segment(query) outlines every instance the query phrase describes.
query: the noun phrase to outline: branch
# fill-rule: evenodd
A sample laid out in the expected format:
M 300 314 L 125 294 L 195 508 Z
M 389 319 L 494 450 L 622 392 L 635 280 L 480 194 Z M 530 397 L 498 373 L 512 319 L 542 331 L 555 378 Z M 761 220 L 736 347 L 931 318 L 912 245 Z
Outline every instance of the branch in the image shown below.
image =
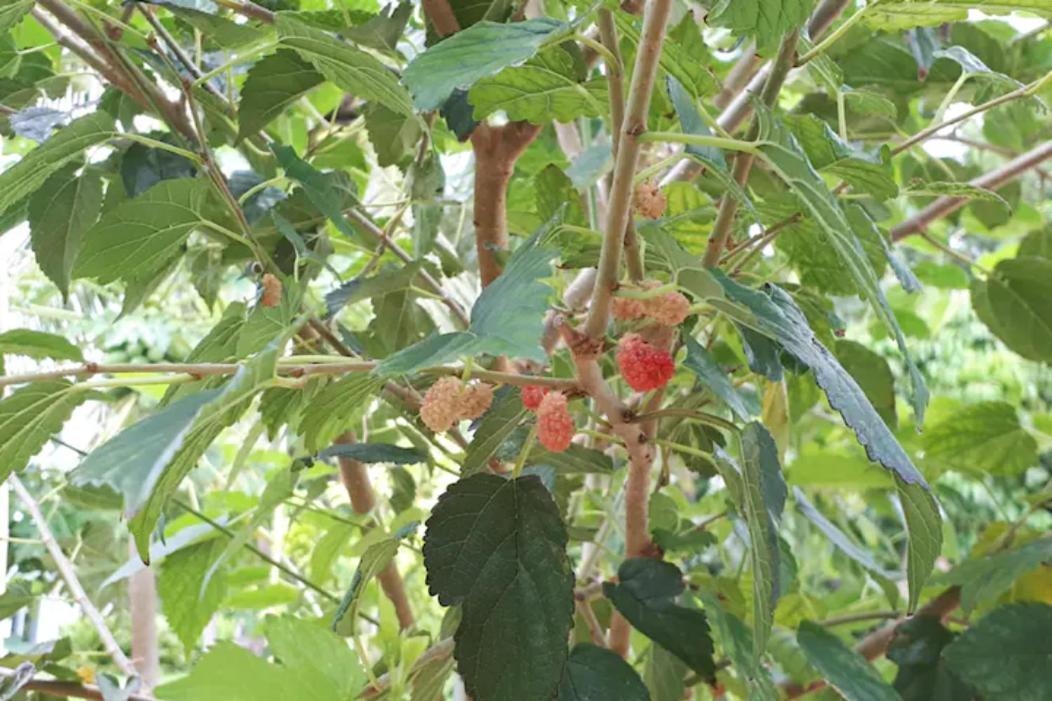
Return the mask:
M 101 614 L 87 596 L 77 576 L 72 564 L 56 541 L 40 508 L 38 503 L 26 489 L 18 477 L 12 473 L 9 479 L 13 489 L 23 503 L 36 526 L 41 540 L 54 561 L 59 573 L 73 597 L 98 634 L 105 650 L 123 674 L 129 678 L 136 677 L 138 673 L 135 667 L 120 647 Z
M 730 238 L 737 209 L 737 200 L 728 194 L 722 199 L 702 262 L 703 266 L 709 268 L 717 266 Z M 784 38 L 767 77 L 761 96 L 762 103 L 769 107 L 773 106 L 794 62 L 799 35 L 797 31 L 792 31 Z M 746 151 L 736 157 L 732 176 L 742 187 L 746 183 L 753 164 L 754 156 Z M 754 141 L 758 133 L 758 126 L 755 122 L 750 131 L 748 141 Z
M 607 220 L 585 332 L 592 339 L 600 338 L 605 332 L 609 317 L 611 295 L 617 285 L 625 233 L 630 221 L 634 178 L 642 145 L 637 137 L 647 130 L 646 120 L 668 20 L 672 5 L 671 0 L 652 0 L 647 6 L 629 92 L 628 103 L 621 132 L 617 139 L 618 149 L 609 199 Z
M 65 681 L 32 678 L 20 688 L 24 690 L 37 692 L 42 695 L 63 698 L 73 698 L 90 699 L 100 701 L 106 701 L 101 690 L 97 686 Z M 122 697 L 129 701 L 158 701 L 149 695 L 133 693 Z M 0 677 L 7 678 L 13 678 L 16 674 L 15 670 L 0 667 Z
M 1002 166 L 970 181 L 968 185 L 994 190 L 1011 181 L 1015 180 L 1026 172 L 1052 157 L 1052 140 L 1041 144 L 1009 161 Z M 968 198 L 943 196 L 937 199 L 924 209 L 900 224 L 892 228 L 890 234 L 893 241 L 898 241 L 911 235 L 922 232 L 933 222 L 954 213 L 968 202 Z
M 431 20 L 436 32 L 441 38 L 460 31 L 460 26 L 451 6 L 447 0 L 422 0 L 422 4 L 425 15 Z
M 248 0 L 216 0 L 218 4 L 230 10 L 247 18 L 257 20 L 269 24 L 273 24 L 275 20 L 275 16 L 273 12 Z
M 341 480 L 347 492 L 355 514 L 367 515 L 375 508 L 376 497 L 369 478 L 367 466 L 359 461 L 340 456 L 339 463 Z M 405 590 L 404 583 L 395 563 L 391 561 L 377 576 L 383 591 L 394 606 L 401 630 L 412 628 L 415 618 Z M 337 438 L 336 444 L 354 444 L 355 435 L 349 431 Z

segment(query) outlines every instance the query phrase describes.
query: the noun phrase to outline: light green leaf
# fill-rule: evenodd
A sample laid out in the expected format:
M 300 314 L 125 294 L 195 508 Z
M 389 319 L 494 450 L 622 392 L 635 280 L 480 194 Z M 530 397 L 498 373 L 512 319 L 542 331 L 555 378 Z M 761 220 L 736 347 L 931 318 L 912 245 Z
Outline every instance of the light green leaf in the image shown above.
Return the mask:
M 986 280 L 974 280 L 971 287 L 972 305 L 977 315 L 1006 346 L 1024 358 L 1052 364 L 1052 306 L 1047 301 L 1052 298 L 1052 259 L 1029 256 L 1020 257 L 1000 261 Z
M 1025 544 L 1014 549 L 968 560 L 958 565 L 950 572 L 938 579 L 947 583 L 961 585 L 961 605 L 966 615 L 982 604 L 995 600 L 1008 590 L 1018 578 L 1038 568 L 1044 563 L 1052 560 L 1052 538 L 1045 537 Z
M 899 192 L 890 163 L 884 163 L 879 156 L 856 151 L 840 139 L 825 122 L 812 114 L 802 115 L 790 115 L 785 118 L 812 165 L 820 171 L 843 179 L 856 190 L 868 193 L 878 200 L 885 200 L 896 196 Z
M 276 19 L 276 26 L 281 44 L 295 50 L 313 65 L 315 69 L 338 87 L 364 99 L 377 102 L 400 114 L 412 114 L 412 106 L 408 93 L 399 82 L 394 72 L 371 55 L 337 39 L 328 33 L 293 18 L 290 13 L 278 12 Z
M 13 329 L 0 334 L 0 358 L 5 354 L 23 355 L 35 359 L 48 358 L 62 360 L 82 361 L 83 357 L 80 349 L 65 338 L 51 333 L 27 329 Z
M 1038 463 L 1038 445 L 1033 436 L 1021 426 L 1015 407 L 1005 402 L 987 401 L 965 406 L 944 417 L 939 423 L 929 428 L 922 436 L 926 457 L 950 468 L 1003 475 L 1015 475 Z
M 362 555 L 349 588 L 334 613 L 331 627 L 338 635 L 351 636 L 355 634 L 355 623 L 361 596 L 367 584 L 375 578 L 393 562 L 399 548 L 399 540 L 394 537 L 388 537 L 369 546 Z
M 93 396 L 89 393 L 75 389 L 71 383 L 60 380 L 34 382 L 20 388 L 0 402 L 0 483 L 13 472 L 21 471 L 31 457 L 39 451 L 52 435 L 58 432 L 77 406 Z
M 901 195 L 909 197 L 957 197 L 1001 203 L 1007 209 L 1011 208 L 1009 204 L 1004 198 L 994 191 L 962 182 L 946 181 L 922 181 L 911 185 L 908 189 L 902 191 Z
M 938 505 L 933 495 L 923 485 L 907 483 L 896 474 L 896 485 L 907 528 L 907 579 L 909 595 L 908 611 L 913 612 L 918 604 L 921 592 L 941 552 L 942 540 L 942 523 Z
M 35 0 L 15 0 L 0 9 L 0 33 L 6 32 L 20 22 L 23 17 L 31 10 L 34 4 Z
M 704 97 L 715 93 L 719 88 L 719 84 L 713 73 L 700 61 L 677 42 L 666 39 L 661 48 L 661 55 L 659 59 L 659 67 L 668 77 L 678 82 L 693 99 Z M 634 49 L 638 47 L 640 39 L 640 25 L 637 17 L 628 13 L 620 12 L 614 14 L 619 37 Z
M 40 188 L 50 176 L 90 147 L 103 142 L 114 135 L 114 119 L 102 111 L 98 111 L 75 120 L 59 130 L 45 142 L 25 155 L 17 163 L 0 173 L 0 212 L 5 212 L 17 203 Z
M 800 26 L 808 18 L 813 4 L 812 0 L 720 0 L 710 14 L 708 21 L 715 26 L 727 27 L 737 35 L 747 35 L 755 38 L 759 47 L 768 48 L 775 46 L 778 39 L 790 30 Z
M 564 38 L 571 30 L 570 25 L 552 18 L 544 17 L 506 24 L 499 24 L 487 21 L 479 22 L 447 38 L 415 57 L 403 72 L 403 81 L 413 95 L 413 103 L 419 111 L 436 110 L 457 89 L 468 89 L 482 79 L 496 74 L 506 67 L 522 63 L 533 57 L 543 47 Z
M 685 589 L 682 572 L 671 563 L 643 557 L 624 560 L 618 569 L 617 583 L 604 582 L 603 593 L 620 613 L 640 632 L 678 657 L 706 681 L 715 677 L 714 648 L 706 615 L 700 610 L 679 605 L 675 601 Z
M 204 654 L 187 676 L 159 687 L 155 691 L 155 696 L 163 701 L 203 701 L 210 699 L 229 701 L 286 701 L 293 698 L 299 698 L 297 689 L 282 667 L 270 664 L 247 649 L 228 641 L 219 641 Z
M 508 480 L 495 475 L 480 473 L 454 483 L 439 499 L 428 521 L 423 550 L 430 592 L 445 606 L 462 605 L 462 618 L 455 634 L 454 654 L 468 693 L 478 701 L 551 698 L 560 684 L 567 655 L 566 643 L 573 616 L 573 574 L 566 554 L 567 536 L 555 502 L 538 477 L 530 476 Z M 508 641 L 514 641 L 516 654 L 508 656 Z
M 1048 633 L 1052 628 L 1052 606 L 1044 604 L 1013 604 L 998 608 L 971 626 L 943 651 L 943 655 L 951 670 L 978 690 L 984 698 L 1018 701 L 1044 701 L 1052 696 L 1052 677 L 1048 673 L 1047 663 L 1052 654 L 1052 637 Z
M 650 701 L 649 693 L 636 671 L 618 655 L 610 650 L 586 643 L 575 645 L 567 660 L 556 701 L 597 701 L 601 700 L 634 701 Z
M 162 610 L 169 625 L 184 647 L 185 655 L 189 657 L 202 632 L 218 609 L 226 594 L 226 577 L 213 577 L 206 583 L 206 575 L 211 565 L 223 550 L 226 543 L 221 539 L 212 538 L 180 549 L 164 558 L 157 581 L 157 591 L 160 598 Z
M 398 113 L 378 103 L 368 103 L 363 110 L 366 129 L 377 156 L 378 164 L 382 167 L 397 165 L 413 153 L 413 147 L 419 142 L 424 127 L 419 118 Z
M 94 169 L 86 169 L 77 176 L 77 165 L 71 164 L 53 174 L 29 199 L 28 216 L 31 233 L 31 245 L 38 265 L 48 278 L 57 286 L 64 297 L 68 297 L 72 271 L 84 233 L 96 223 L 103 197 L 101 177 Z
M 206 181 L 195 179 L 170 179 L 159 182 L 140 196 L 123 202 L 104 214 L 98 223 L 85 234 L 73 271 L 74 277 L 95 277 L 101 284 L 121 279 L 129 281 L 151 276 L 164 268 L 175 257 L 191 232 L 202 224 L 206 198 L 210 192 Z
M 281 50 L 263 59 L 252 66 L 242 87 L 238 107 L 238 141 L 258 132 L 309 91 L 324 81 L 324 77 L 294 51 Z
M 326 448 L 319 452 L 317 457 L 321 459 L 338 458 L 349 459 L 368 464 L 375 463 L 385 463 L 393 465 L 403 465 L 416 464 L 426 461 L 427 457 L 425 453 L 415 448 L 407 448 L 385 443 L 377 443 L 365 442 L 363 443 L 337 443 Z
M 553 46 L 542 51 L 523 65 L 505 68 L 494 76 L 482 78 L 470 90 L 469 99 L 474 108 L 474 118 L 479 121 L 494 112 L 503 110 L 510 119 L 542 124 L 553 120 L 568 123 L 580 117 L 600 117 L 606 112 L 608 102 L 605 79 L 581 82 L 576 74 L 573 57 L 561 46 Z
M 731 612 L 727 610 L 714 591 L 702 588 L 698 590 L 698 595 L 711 621 L 721 647 L 726 653 L 736 674 L 745 682 L 748 688 L 750 701 L 778 701 L 780 695 L 763 661 L 755 657 L 753 636 L 743 621 Z
M 281 661 L 285 673 L 293 682 L 296 692 L 293 698 L 309 701 L 344 701 L 358 697 L 366 682 L 366 676 L 358 658 L 344 641 L 320 624 L 288 616 L 267 618 L 263 628 L 270 647 L 276 658 Z
M 325 385 L 304 408 L 301 423 L 305 445 L 308 451 L 317 452 L 332 444 L 337 435 L 345 431 L 368 406 L 370 400 L 379 393 L 382 382 L 377 378 L 366 373 L 350 373 L 339 380 Z
M 572 444 L 567 450 L 557 453 L 546 451 L 535 445 L 529 456 L 529 465 L 545 465 L 553 467 L 559 474 L 609 474 L 613 472 L 613 459 L 601 451 L 593 448 Z
M 966 20 L 970 9 L 990 14 L 1006 14 L 1019 11 L 1048 16 L 1052 16 L 1052 11 L 1045 0 L 977 0 L 973 2 L 963 2 L 959 0 L 887 0 L 874 5 L 871 11 L 867 11 L 866 25 L 884 32 L 891 32 L 919 27 L 934 26 Z
M 882 679 L 877 671 L 860 655 L 823 627 L 805 620 L 797 630 L 797 641 L 809 661 L 824 678 L 848 701 L 901 701 L 897 692 Z

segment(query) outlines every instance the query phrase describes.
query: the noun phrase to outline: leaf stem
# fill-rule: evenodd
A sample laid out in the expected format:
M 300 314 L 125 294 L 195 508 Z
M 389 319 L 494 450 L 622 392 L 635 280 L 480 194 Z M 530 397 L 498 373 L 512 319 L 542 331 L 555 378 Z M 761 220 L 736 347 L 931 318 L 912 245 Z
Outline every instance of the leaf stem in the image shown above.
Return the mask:
M 693 134 L 688 134 L 677 132 L 655 131 L 642 134 L 637 139 L 642 142 L 683 143 L 683 144 L 716 148 L 753 154 L 758 154 L 759 150 L 754 142 L 709 135 Z
M 863 7 L 844 21 L 831 33 L 811 49 L 802 55 L 796 62 L 796 66 L 802 66 L 828 50 L 833 44 L 841 38 L 856 24 L 866 16 L 867 12 L 873 5 L 871 4 Z

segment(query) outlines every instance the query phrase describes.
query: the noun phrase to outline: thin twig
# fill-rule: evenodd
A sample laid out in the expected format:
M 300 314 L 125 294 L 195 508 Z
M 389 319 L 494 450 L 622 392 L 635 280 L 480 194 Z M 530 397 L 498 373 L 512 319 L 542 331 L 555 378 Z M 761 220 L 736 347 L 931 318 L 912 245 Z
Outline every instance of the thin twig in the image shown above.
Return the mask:
M 73 565 L 59 546 L 36 500 L 27 490 L 17 475 L 11 474 L 9 480 L 13 489 L 24 505 L 34 523 L 43 542 L 70 593 L 98 634 L 104 648 L 121 672 L 129 678 L 136 677 L 139 673 L 119 645 L 99 611 L 88 597 L 77 576 Z
M 100 688 L 96 686 L 74 682 L 38 678 L 34 677 L 24 684 L 21 688 L 26 691 L 33 691 L 41 695 L 62 698 L 71 698 L 90 699 L 98 701 L 104 701 L 105 698 Z M 132 693 L 121 697 L 129 701 L 157 701 L 153 696 L 137 693 Z M 11 678 L 15 676 L 16 671 L 0 666 L 0 677 Z

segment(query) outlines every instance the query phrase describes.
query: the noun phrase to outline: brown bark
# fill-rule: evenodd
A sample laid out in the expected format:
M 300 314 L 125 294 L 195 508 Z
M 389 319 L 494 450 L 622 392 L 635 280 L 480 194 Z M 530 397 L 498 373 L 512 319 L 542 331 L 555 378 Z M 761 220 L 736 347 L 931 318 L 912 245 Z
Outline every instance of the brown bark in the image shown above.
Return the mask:
M 356 460 L 345 458 L 339 458 L 341 480 L 348 494 L 355 513 L 364 515 L 370 513 L 376 505 L 376 498 L 368 473 L 366 465 Z M 404 630 L 412 627 L 415 620 L 405 589 L 404 583 L 395 563 L 391 562 L 377 577 L 383 591 L 394 606 L 400 627 Z M 354 433 L 348 432 L 340 436 L 336 442 L 346 444 L 355 442 Z
M 154 571 L 147 566 L 130 576 L 128 584 L 129 608 L 131 622 L 131 653 L 132 661 L 140 676 L 144 690 L 152 690 L 158 683 L 160 670 L 157 626 L 157 602 L 156 581 Z M 129 553 L 134 557 L 137 553 L 134 542 L 129 541 Z

